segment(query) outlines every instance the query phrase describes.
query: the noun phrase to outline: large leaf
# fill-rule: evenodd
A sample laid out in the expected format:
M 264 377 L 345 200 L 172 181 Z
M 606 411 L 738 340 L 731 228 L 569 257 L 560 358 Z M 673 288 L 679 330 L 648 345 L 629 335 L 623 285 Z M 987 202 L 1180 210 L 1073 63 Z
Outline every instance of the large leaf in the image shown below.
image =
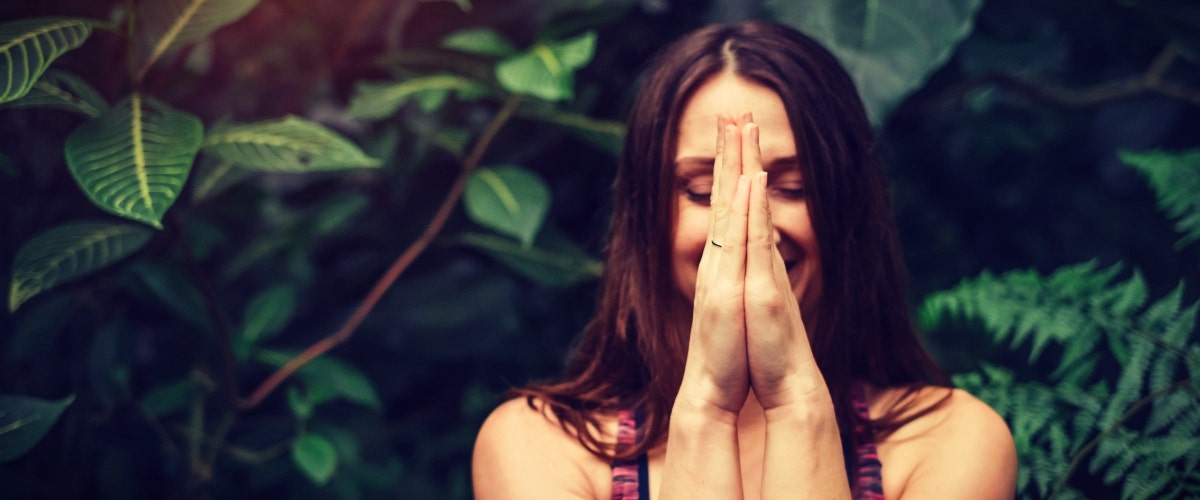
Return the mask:
M 292 453 L 292 460 L 303 473 L 315 484 L 324 485 L 329 481 L 336 470 L 338 457 L 335 447 L 324 436 L 314 433 L 306 433 L 298 438 L 293 444 Z
M 203 136 L 203 125 L 194 115 L 175 110 L 161 102 L 135 93 L 71 134 L 66 140 L 65 154 L 68 165 L 77 183 L 97 206 L 114 214 L 161 228 L 161 218 L 178 196 L 187 178 Z
M 239 19 L 256 6 L 259 0 L 152 0 L 139 2 L 139 9 L 137 19 L 142 29 L 143 41 L 148 45 L 145 49 L 147 53 L 142 62 L 142 73 L 162 55 L 201 40 L 217 29 Z
M 64 53 L 81 45 L 91 33 L 92 25 L 90 21 L 74 18 L 37 18 L 0 24 L 0 103 L 12 101 L 25 95 L 55 59 Z
M 34 85 L 27 94 L 20 98 L 4 104 L 8 107 L 23 108 L 42 108 L 66 110 L 86 115 L 92 118 L 98 117 L 102 112 L 108 109 L 108 104 L 93 87 L 79 77 L 64 71 L 50 69 Z
M 579 36 L 560 42 L 539 42 L 523 52 L 501 61 L 496 68 L 496 76 L 503 87 L 513 93 L 530 95 L 552 101 L 573 99 L 574 94 L 574 73 L 591 61 L 595 51 L 596 35 L 595 31 L 589 31 Z
M 1176 221 L 1176 229 L 1184 235 L 1176 245 L 1181 248 L 1192 242 L 1200 240 L 1200 183 L 1200 148 L 1187 151 L 1174 153 L 1156 151 L 1137 153 L 1125 152 L 1120 155 L 1121 160 L 1145 175 L 1158 200 L 1160 208 Z
M 530 247 L 543 222 L 551 200 L 549 189 L 537 175 L 522 168 L 505 166 L 494 168 L 482 168 L 472 174 L 467 183 L 464 194 L 464 202 L 467 213 L 472 220 L 481 225 L 516 238 L 526 247 Z
M 340 135 L 316 123 L 291 115 L 280 119 L 234 126 L 223 127 L 208 134 L 203 143 L 204 151 L 243 168 L 266 171 L 299 172 L 348 169 L 380 166 L 380 160 L 368 156 L 356 145 Z
M 838 58 L 855 82 L 873 123 L 881 124 L 894 107 L 924 83 L 928 76 L 943 65 L 956 47 L 973 29 L 975 15 L 983 0 L 835 0 L 815 2 L 799 2 L 788 0 L 766 0 L 767 7 L 779 21 L 792 25 L 820 42 Z
M 52 228 L 36 236 L 18 251 L 13 264 L 13 275 L 9 297 L 9 310 L 13 311 L 30 298 L 65 281 L 83 276 L 102 268 L 140 249 L 151 237 L 152 232 L 143 227 L 129 224 L 97 223 L 73 223 Z
M 458 75 L 439 73 L 391 83 L 359 83 L 346 112 L 354 116 L 376 119 L 385 118 L 395 113 L 399 107 L 411 100 L 416 100 L 423 111 L 430 112 L 437 110 L 452 92 L 456 93 L 459 99 L 466 100 L 476 99 L 486 94 L 488 88 L 481 83 Z
M 48 401 L 30 397 L 11 395 L 0 395 L 0 463 L 10 461 L 26 453 L 38 443 L 52 427 L 66 407 L 74 401 L 74 395 L 58 401 Z

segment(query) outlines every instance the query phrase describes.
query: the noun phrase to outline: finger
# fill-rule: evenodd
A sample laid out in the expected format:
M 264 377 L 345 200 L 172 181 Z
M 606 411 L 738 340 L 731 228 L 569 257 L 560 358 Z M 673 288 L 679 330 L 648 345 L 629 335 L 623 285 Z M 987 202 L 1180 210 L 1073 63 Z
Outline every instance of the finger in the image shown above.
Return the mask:
M 730 216 L 723 237 L 720 262 L 718 263 L 717 278 L 722 288 L 739 291 L 744 290 L 746 262 L 747 229 L 749 209 L 750 187 L 749 179 L 745 176 L 739 175 L 732 199 Z
M 767 173 L 760 171 L 751 178 L 749 198 L 747 266 L 747 276 L 748 288 L 777 286 L 778 282 L 775 261 L 779 258 L 774 240 L 774 228 L 770 220 L 766 178 Z
M 741 133 L 743 138 L 742 145 L 742 174 L 753 179 L 756 174 L 763 171 L 761 156 L 761 150 L 759 144 L 759 129 L 757 124 L 751 122 L 742 126 Z
M 722 244 L 721 237 L 727 232 L 727 221 L 730 217 L 732 211 L 731 206 L 737 187 L 737 180 L 741 175 L 741 155 L 742 146 L 739 129 L 731 124 L 727 124 L 722 130 L 724 145 L 721 163 L 714 163 L 714 178 L 721 178 L 719 192 L 713 191 L 718 197 L 718 202 L 711 206 L 714 232 L 717 236 L 716 241 Z
M 709 238 L 712 242 L 720 233 L 716 232 L 717 207 L 727 207 L 728 203 L 722 189 L 723 181 L 720 167 L 723 163 L 723 159 L 726 141 L 725 128 L 732 121 L 726 114 L 718 115 L 717 124 L 716 152 L 714 160 L 713 182 L 710 193 L 710 217 Z

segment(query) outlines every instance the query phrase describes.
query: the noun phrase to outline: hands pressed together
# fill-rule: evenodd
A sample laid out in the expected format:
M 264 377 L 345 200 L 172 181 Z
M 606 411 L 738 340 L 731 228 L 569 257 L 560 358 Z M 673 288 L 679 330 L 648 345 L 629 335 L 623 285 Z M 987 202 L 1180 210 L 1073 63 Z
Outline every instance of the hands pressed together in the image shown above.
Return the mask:
M 679 398 L 687 403 L 738 414 L 751 388 L 764 410 L 803 403 L 814 394 L 828 399 L 827 389 L 814 360 L 787 268 L 777 246 L 778 232 L 771 220 L 768 184 L 759 146 L 759 130 L 749 112 L 736 119 L 723 115 L 718 118 L 719 128 L 713 178 L 708 245 L 703 252 L 698 269 L 689 352 Z

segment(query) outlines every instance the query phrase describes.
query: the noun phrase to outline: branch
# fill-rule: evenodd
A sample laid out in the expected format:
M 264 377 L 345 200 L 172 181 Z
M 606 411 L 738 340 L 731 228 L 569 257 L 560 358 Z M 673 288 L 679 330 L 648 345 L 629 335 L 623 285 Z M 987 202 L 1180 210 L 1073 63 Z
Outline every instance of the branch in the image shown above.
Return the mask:
M 503 126 L 514 114 L 520 103 L 520 96 L 513 95 L 508 98 L 480 136 L 463 165 L 462 170 L 424 231 L 394 262 L 386 272 L 375 284 L 345 323 L 334 333 L 318 341 L 291 359 L 255 389 L 251 395 L 239 402 L 239 407 L 245 409 L 257 406 L 280 384 L 296 371 L 310 361 L 349 339 L 384 294 L 396 280 L 428 246 L 442 229 L 461 196 L 468 178 L 478 165 L 485 151 Z
M 1080 108 L 1100 104 L 1111 100 L 1148 93 L 1158 94 L 1200 106 L 1200 88 L 1188 87 L 1180 83 L 1164 81 L 1163 76 L 1177 59 L 1178 52 L 1174 44 L 1168 44 L 1155 58 L 1144 74 L 1135 77 L 1103 83 L 1081 88 L 1070 88 L 1051 83 L 1028 80 L 1011 74 L 989 73 L 970 78 L 945 90 L 942 94 L 915 105 L 918 109 L 961 100 L 965 94 L 980 87 L 991 86 L 1001 87 L 1024 95 L 1030 98 L 1069 108 Z
M 1081 465 L 1085 457 L 1106 438 L 1115 432 L 1141 409 L 1159 398 L 1181 387 L 1190 387 L 1191 379 L 1185 379 L 1147 395 L 1132 404 L 1129 409 L 1124 412 L 1120 418 L 1096 437 L 1091 440 L 1078 452 L 1074 455 L 1068 469 L 1046 498 L 1051 500 L 1064 488 L 1077 467 Z

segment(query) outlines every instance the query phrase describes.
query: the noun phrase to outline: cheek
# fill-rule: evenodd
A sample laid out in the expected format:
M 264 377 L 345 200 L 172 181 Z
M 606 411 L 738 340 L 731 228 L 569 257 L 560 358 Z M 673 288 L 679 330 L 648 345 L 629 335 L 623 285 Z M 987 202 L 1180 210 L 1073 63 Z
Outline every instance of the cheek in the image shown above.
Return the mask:
M 707 241 L 709 219 L 707 209 L 691 206 L 681 206 L 677 210 L 674 233 L 672 239 L 673 269 L 678 288 L 686 295 L 691 296 L 694 290 L 697 267 Z

